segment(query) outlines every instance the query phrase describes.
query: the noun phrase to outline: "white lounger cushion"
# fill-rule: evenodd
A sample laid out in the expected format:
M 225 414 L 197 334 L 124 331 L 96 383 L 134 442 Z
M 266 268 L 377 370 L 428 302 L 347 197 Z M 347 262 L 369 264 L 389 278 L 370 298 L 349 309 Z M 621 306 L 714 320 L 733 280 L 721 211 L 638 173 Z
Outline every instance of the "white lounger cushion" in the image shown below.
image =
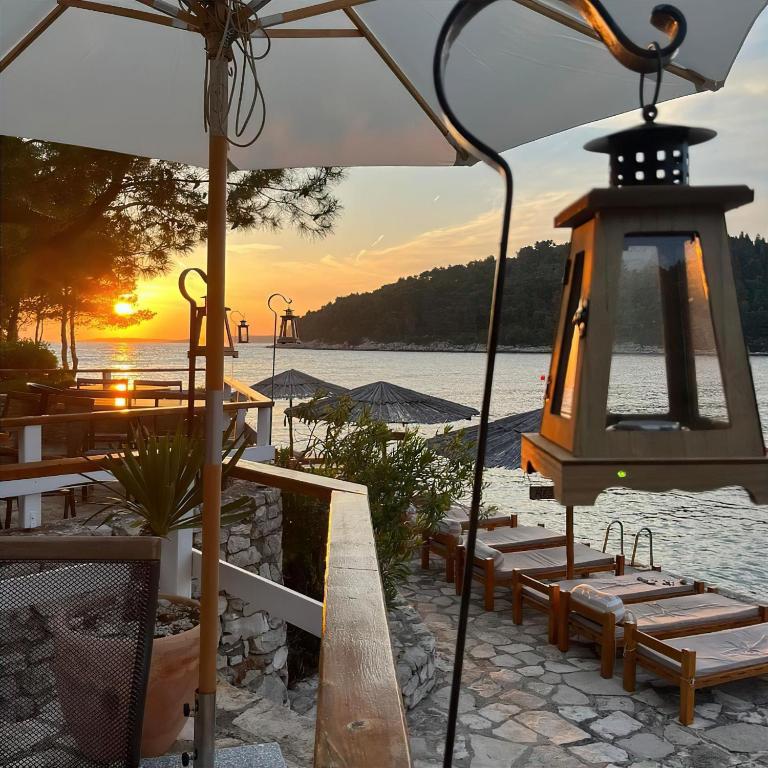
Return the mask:
M 453 504 L 447 511 L 444 516 L 443 520 L 454 520 L 459 522 L 465 531 L 469 524 L 469 507 L 461 504 Z M 507 514 L 483 516 L 481 509 L 480 526 L 497 525 L 509 525 L 511 520 L 511 515 Z
M 490 530 L 478 530 L 478 536 L 488 545 L 503 551 L 512 551 L 525 548 L 532 549 L 538 546 L 544 547 L 556 544 L 565 544 L 565 535 L 539 526 L 518 526 L 514 527 L 503 527 Z
M 557 580 L 560 593 L 569 593 L 575 586 L 586 583 L 603 592 L 617 596 L 624 602 L 635 602 L 639 600 L 652 600 L 662 596 L 690 594 L 693 590 L 692 580 L 683 580 L 664 572 L 634 572 L 618 576 L 602 574 L 592 575 L 586 579 Z M 543 603 L 547 603 L 547 594 L 524 585 L 523 590 L 526 596 Z
M 760 616 L 760 610 L 757 605 L 745 603 L 714 593 L 703 593 L 676 597 L 662 600 L 631 604 L 629 607 L 639 630 L 651 635 L 688 629 L 692 631 L 700 627 L 720 622 L 747 622 L 755 620 Z M 590 626 L 597 629 L 597 624 L 582 616 L 571 616 L 576 625 Z M 617 627 L 617 636 L 623 637 L 623 630 Z M 576 599 L 576 591 L 572 593 L 572 601 Z
M 741 628 L 730 629 L 712 633 L 665 640 L 664 644 L 680 650 L 686 649 L 696 651 L 696 675 L 701 676 L 730 671 L 768 663 L 768 624 L 763 623 Z M 643 646 L 638 646 L 638 654 L 642 656 L 652 658 L 671 668 L 679 671 L 680 665 L 672 660 Z
M 513 571 L 518 570 L 531 575 L 556 571 L 564 571 L 566 567 L 566 546 L 509 553 L 503 553 L 503 564 L 496 567 L 496 572 L 501 575 L 511 575 Z M 574 544 L 574 563 L 577 569 L 612 565 L 616 561 L 613 556 L 580 544 Z

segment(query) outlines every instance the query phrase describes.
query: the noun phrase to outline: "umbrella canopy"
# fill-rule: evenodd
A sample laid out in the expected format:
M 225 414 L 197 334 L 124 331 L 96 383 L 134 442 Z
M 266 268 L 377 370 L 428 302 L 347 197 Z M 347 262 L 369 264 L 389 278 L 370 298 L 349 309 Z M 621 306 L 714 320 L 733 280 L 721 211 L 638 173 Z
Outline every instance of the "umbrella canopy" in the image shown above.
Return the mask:
M 388 423 L 405 424 L 409 423 L 428 424 L 444 423 L 471 418 L 479 413 L 477 409 L 422 393 L 383 381 L 379 381 L 350 390 L 343 395 L 325 398 L 316 402 L 310 411 L 308 403 L 287 409 L 286 413 L 293 416 L 313 415 L 321 418 L 348 400 L 351 404 L 348 420 L 355 421 L 365 413 L 374 419 Z
M 257 66 L 266 106 L 266 120 L 261 138 L 250 147 L 230 147 L 231 166 L 242 169 L 342 165 L 450 165 L 467 159 L 446 139 L 432 80 L 432 56 L 440 27 L 455 0 L 386 0 L 322 3 L 329 11 L 317 13 L 318 0 L 270 0 L 258 14 L 272 44 L 269 54 Z M 154 0 L 109 0 L 109 4 L 163 23 L 87 10 L 108 4 L 108 0 L 90 3 L 79 0 L 5 0 L 0 11 L 0 133 L 76 144 L 208 167 L 208 145 L 201 118 L 204 57 L 202 35 L 190 30 L 185 19 L 163 16 Z M 637 107 L 637 76 L 618 65 L 573 8 L 553 0 L 512 0 L 489 7 L 462 34 L 462 44 L 452 53 L 448 76 L 450 100 L 476 134 L 500 151 L 591 121 Z M 749 28 L 765 4 L 765 0 L 676 0 L 688 20 L 688 37 L 662 83 L 661 100 L 722 86 Z M 605 4 L 632 39 L 643 45 L 664 36 L 647 23 L 656 0 L 606 0 Z M 267 49 L 264 37 L 253 38 L 257 54 Z
M 270 376 L 251 386 L 252 388 L 264 395 L 273 399 L 301 399 L 314 397 L 319 393 L 325 395 L 339 395 L 348 391 L 346 388 L 327 382 L 295 369 L 290 369 L 275 375 L 274 380 Z
M 541 408 L 508 416 L 489 423 L 485 462 L 486 468 L 495 468 L 516 469 L 520 468 L 521 454 L 521 433 L 538 431 L 542 413 Z M 474 448 L 477 442 L 479 427 L 475 426 L 444 434 L 436 435 L 427 442 L 439 452 L 449 444 L 458 436 L 465 444 Z

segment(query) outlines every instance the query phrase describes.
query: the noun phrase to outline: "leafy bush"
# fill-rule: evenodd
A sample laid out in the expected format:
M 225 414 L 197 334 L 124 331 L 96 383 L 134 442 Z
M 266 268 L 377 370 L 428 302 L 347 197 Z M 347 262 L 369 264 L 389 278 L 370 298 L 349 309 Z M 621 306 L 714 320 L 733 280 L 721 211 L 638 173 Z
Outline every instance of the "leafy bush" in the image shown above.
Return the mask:
M 303 420 L 312 427 L 306 453 L 322 461 L 306 471 L 367 485 L 378 559 L 387 601 L 395 596 L 397 584 L 406 577 L 409 560 L 420 546 L 423 533 L 432 531 L 454 501 L 464 496 L 471 485 L 473 462 L 470 451 L 457 437 L 441 455 L 437 454 L 415 430 L 407 429 L 401 439 L 392 441 L 389 426 L 365 415 L 354 423 L 347 423 L 350 404 L 342 401 L 338 409 L 331 414 L 324 414 L 322 423 L 312 415 Z
M 47 344 L 27 339 L 13 342 L 5 341 L 0 341 L 0 369 L 28 369 L 32 370 L 49 369 L 56 369 L 58 365 L 58 359 Z

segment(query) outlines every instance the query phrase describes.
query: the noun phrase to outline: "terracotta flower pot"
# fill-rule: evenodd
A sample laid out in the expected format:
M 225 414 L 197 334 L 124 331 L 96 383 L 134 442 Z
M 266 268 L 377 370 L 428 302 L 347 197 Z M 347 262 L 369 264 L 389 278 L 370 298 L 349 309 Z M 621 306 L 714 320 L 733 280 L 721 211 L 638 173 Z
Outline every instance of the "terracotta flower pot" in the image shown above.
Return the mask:
M 180 634 L 154 639 L 152 650 L 152 658 L 145 705 L 141 746 L 142 757 L 153 757 L 165 754 L 176 740 L 184 725 L 185 719 L 183 708 L 184 703 L 193 704 L 198 681 L 198 662 L 200 630 L 199 625 Z M 159 597 L 173 602 L 198 606 L 197 601 L 165 595 Z

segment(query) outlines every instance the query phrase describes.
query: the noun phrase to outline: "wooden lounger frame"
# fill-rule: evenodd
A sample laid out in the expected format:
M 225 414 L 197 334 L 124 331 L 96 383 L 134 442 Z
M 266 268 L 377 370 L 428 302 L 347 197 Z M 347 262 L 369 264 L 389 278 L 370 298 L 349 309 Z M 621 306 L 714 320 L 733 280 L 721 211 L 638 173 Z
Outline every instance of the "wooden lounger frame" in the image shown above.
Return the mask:
M 623 686 L 626 691 L 633 692 L 636 687 L 636 669 L 639 665 L 680 686 L 680 703 L 679 718 L 682 725 L 690 725 L 694 718 L 695 691 L 698 689 L 768 674 L 768 659 L 763 658 L 760 662 L 750 666 L 719 673 L 696 676 L 696 651 L 688 649 L 677 649 L 652 636 L 637 630 L 636 624 L 628 622 L 625 626 L 625 643 L 623 673 Z M 679 669 L 673 669 L 652 658 L 640 656 L 637 652 L 637 646 L 644 646 L 679 664 Z
M 570 609 L 563 619 L 563 623 L 558 625 L 558 643 L 560 650 L 568 651 L 570 627 L 574 627 L 577 635 L 584 636 L 596 643 L 600 650 L 601 676 L 605 678 L 613 678 L 615 661 L 617 650 L 626 644 L 626 636 L 617 638 L 615 616 L 612 612 L 606 613 L 600 612 L 589 606 L 572 601 Z M 749 619 L 713 619 L 710 623 L 649 633 L 644 633 L 660 640 L 707 633 L 759 624 L 768 621 L 768 605 L 757 605 L 759 614 Z M 579 615 L 596 623 L 599 627 L 591 628 L 572 622 L 573 615 Z M 712 588 L 707 588 L 707 592 L 717 592 Z M 669 597 L 676 597 L 681 595 L 670 595 Z
M 516 570 L 510 574 L 501 577 L 496 574 L 493 558 L 474 557 L 476 567 L 473 570 L 473 579 L 482 583 L 484 588 L 484 609 L 493 612 L 495 603 L 495 588 L 509 586 L 513 592 L 513 599 L 516 586 L 520 578 L 525 576 L 525 572 Z M 576 566 L 577 575 L 585 577 L 590 574 L 600 572 L 612 572 L 618 575 L 624 574 L 625 559 L 624 555 L 615 555 L 612 564 L 585 566 Z M 455 583 L 457 596 L 462 594 L 465 557 L 465 548 L 462 544 L 456 548 L 456 579 Z M 564 577 L 567 568 L 563 565 L 538 573 L 539 578 L 551 578 Z M 556 631 L 556 621 L 550 617 L 548 634 L 551 643 L 555 643 Z M 535 547 L 531 549 L 538 549 L 546 547 Z
M 518 625 L 523 623 L 523 610 L 526 605 L 535 610 L 547 614 L 549 625 L 553 627 L 549 641 L 553 644 L 559 644 L 562 637 L 568 637 L 564 629 L 570 610 L 570 592 L 561 592 L 558 582 L 546 582 L 524 573 L 520 573 L 513 583 L 513 622 Z M 706 583 L 701 581 L 694 581 L 691 586 L 691 590 L 687 592 L 678 591 L 667 595 L 657 596 L 652 599 L 662 599 L 704 592 L 706 588 Z M 524 587 L 528 587 L 546 597 L 546 603 L 536 601 L 525 593 Z M 640 595 L 638 597 L 623 599 L 624 604 L 644 602 L 651 598 Z M 568 646 L 559 645 L 560 649 L 564 651 L 568 650 Z
M 421 552 L 421 568 L 428 571 L 430 567 L 430 554 L 434 554 L 445 560 L 445 578 L 448 583 L 454 583 L 455 577 L 456 551 L 460 537 L 449 533 L 434 532 L 423 537 Z M 518 515 L 512 512 L 505 521 L 496 517 L 491 521 L 479 520 L 479 527 L 485 530 L 492 530 L 503 527 L 518 527 Z M 464 523 L 462 523 L 462 530 L 466 530 Z

